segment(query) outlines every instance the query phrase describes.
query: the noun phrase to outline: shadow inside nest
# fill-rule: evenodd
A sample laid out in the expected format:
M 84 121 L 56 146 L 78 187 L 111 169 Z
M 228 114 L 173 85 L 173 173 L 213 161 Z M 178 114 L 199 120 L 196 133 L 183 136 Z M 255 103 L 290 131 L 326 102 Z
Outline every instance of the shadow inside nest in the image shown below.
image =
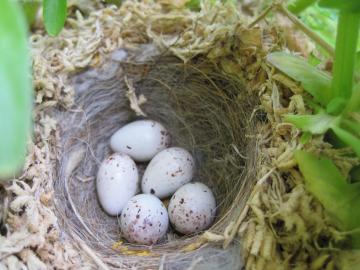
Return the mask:
M 239 244 L 235 241 L 226 249 L 222 249 L 221 243 L 209 243 L 202 241 L 201 235 L 181 236 L 170 230 L 162 242 L 151 247 L 135 245 L 122 242 L 117 218 L 108 216 L 101 208 L 97 200 L 95 185 L 95 179 L 99 165 L 104 158 L 111 153 L 109 142 L 111 135 L 124 124 L 142 117 L 134 112 L 140 108 L 148 118 L 159 121 L 172 133 L 173 145 L 182 147 L 190 151 L 195 158 L 197 169 L 195 180 L 206 183 L 214 192 L 218 206 L 216 223 L 208 230 L 222 235 L 230 223 L 237 220 L 245 205 L 255 178 L 257 162 L 256 120 L 253 113 L 259 102 L 250 90 L 238 79 L 225 75 L 214 65 L 200 58 L 189 64 L 184 64 L 174 57 L 157 55 L 149 57 L 148 50 L 133 53 L 120 49 L 113 54 L 111 59 L 100 68 L 88 70 L 75 76 L 73 81 L 75 89 L 75 105 L 71 110 L 57 112 L 57 117 L 61 126 L 55 188 L 55 200 L 58 216 L 61 221 L 63 233 L 87 246 L 110 268 L 158 269 L 160 264 L 165 269 L 186 269 L 196 264 L 196 269 L 241 269 L 241 264 Z M 136 109 L 136 102 L 142 94 L 147 101 Z M 144 163 L 138 170 L 146 169 Z M 131 91 L 132 85 L 135 91 Z

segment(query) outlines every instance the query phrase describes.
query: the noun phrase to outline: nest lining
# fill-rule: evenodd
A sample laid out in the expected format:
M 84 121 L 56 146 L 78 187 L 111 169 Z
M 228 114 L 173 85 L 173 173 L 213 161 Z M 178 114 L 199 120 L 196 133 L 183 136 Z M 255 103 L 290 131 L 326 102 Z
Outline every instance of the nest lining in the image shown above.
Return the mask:
M 59 112 L 62 126 L 58 168 L 58 180 L 55 184 L 56 202 L 57 211 L 69 235 L 78 237 L 99 254 L 104 261 L 111 264 L 141 267 L 158 267 L 160 263 L 174 265 L 181 262 L 182 267 L 194 261 L 194 253 L 212 252 L 211 257 L 215 259 L 220 256 L 224 263 L 224 254 L 233 254 L 226 259 L 238 261 L 239 255 L 233 256 L 235 245 L 226 252 L 218 247 L 203 248 L 204 245 L 198 245 L 193 252 L 180 252 L 188 249 L 202 237 L 198 235 L 180 236 L 173 232 L 168 232 L 167 239 L 156 245 L 150 247 L 119 242 L 121 234 L 116 217 L 110 217 L 103 212 L 97 200 L 95 188 L 95 179 L 98 167 L 102 160 L 111 153 L 109 146 L 109 138 L 122 125 L 139 118 L 131 108 L 128 97 L 128 82 L 133 81 L 137 96 L 144 95 L 147 101 L 140 108 L 150 118 L 163 123 L 172 134 L 173 145 L 183 147 L 191 152 L 195 158 L 197 166 L 197 173 L 194 180 L 206 183 L 214 192 L 218 206 L 216 223 L 208 230 L 222 234 L 230 222 L 238 218 L 246 202 L 255 176 L 256 144 L 254 137 L 254 118 L 252 113 L 257 104 L 257 99 L 249 93 L 244 85 L 235 79 L 222 75 L 211 63 L 198 59 L 196 63 L 183 65 L 177 58 L 159 57 L 154 61 L 136 62 L 121 62 L 111 61 L 100 71 L 89 71 L 74 77 L 76 91 L 75 108 L 66 112 Z M 140 164 L 139 169 L 143 170 L 147 164 Z

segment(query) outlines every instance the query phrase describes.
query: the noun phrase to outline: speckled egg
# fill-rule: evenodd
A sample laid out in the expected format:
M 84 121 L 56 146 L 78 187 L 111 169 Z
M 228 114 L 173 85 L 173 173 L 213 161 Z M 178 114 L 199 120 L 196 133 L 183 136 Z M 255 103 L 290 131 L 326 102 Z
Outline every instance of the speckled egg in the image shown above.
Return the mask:
M 131 198 L 125 206 L 120 219 L 120 225 L 122 233 L 125 239 L 132 243 L 151 245 L 157 243 L 162 238 L 163 238 L 167 231 L 169 223 L 168 214 L 166 209 L 162 202 L 155 196 L 148 194 L 140 194 Z
M 135 163 L 127 154 L 115 153 L 110 156 L 102 162 L 98 171 L 96 183 L 96 187 L 99 201 L 103 209 L 110 215 L 116 215 L 120 214 L 124 206 L 130 198 L 132 198 L 137 192 L 139 184 L 139 180 L 138 171 Z
M 136 161 L 143 162 L 151 160 L 157 153 L 170 146 L 171 137 L 169 133 L 162 124 L 152 120 L 139 120 L 130 123 L 124 126 L 117 131 L 112 136 L 110 140 L 110 146 L 114 152 L 119 152 L 127 154 Z
M 196 181 L 195 183 L 188 183 L 177 190 L 172 197 L 168 206 L 168 210 L 170 221 L 176 231 L 186 234 L 190 234 L 198 232 L 208 228 L 213 222 L 215 218 L 216 208 L 216 203 L 215 198 L 211 190 L 205 185 Z
M 173 147 L 164 150 L 157 154 L 151 161 L 146 169 L 142 179 L 141 185 L 143 193 L 152 194 L 162 199 L 171 195 L 180 187 L 192 180 L 194 173 L 194 160 L 190 153 L 186 150 L 178 147 Z

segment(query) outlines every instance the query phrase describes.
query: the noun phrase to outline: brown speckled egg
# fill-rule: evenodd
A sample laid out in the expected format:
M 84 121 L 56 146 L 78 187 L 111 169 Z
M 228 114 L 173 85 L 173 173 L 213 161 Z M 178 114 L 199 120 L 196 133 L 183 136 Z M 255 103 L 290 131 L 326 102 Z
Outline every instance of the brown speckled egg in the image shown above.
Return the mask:
M 127 154 L 136 161 L 142 162 L 151 160 L 157 153 L 170 146 L 171 138 L 169 133 L 162 124 L 152 120 L 139 120 L 130 123 L 124 126 L 117 131 L 112 136 L 110 140 L 110 145 L 114 152 L 119 152 Z
M 211 190 L 205 185 L 196 181 L 195 183 L 188 183 L 177 190 L 172 197 L 169 204 L 168 210 L 170 221 L 176 231 L 186 234 L 190 234 L 198 232 L 208 228 L 214 222 L 216 211 L 216 203 L 215 198 Z
M 110 215 L 116 215 L 120 214 L 124 206 L 130 198 L 131 198 L 138 192 L 139 180 L 138 171 L 135 162 L 127 155 L 119 153 L 115 153 L 110 156 L 101 163 L 97 176 L 96 187 L 99 201 L 103 209 Z
M 177 147 L 172 147 L 162 151 L 155 156 L 148 165 L 142 178 L 141 186 L 143 193 L 152 194 L 161 199 L 165 198 L 173 194 L 178 188 L 192 180 L 195 166 L 193 157 L 191 155 L 187 150 Z
M 139 194 L 130 199 L 123 209 L 120 220 L 120 225 L 122 233 L 125 239 L 132 243 L 151 245 L 157 243 L 166 233 L 168 228 L 169 222 L 167 210 L 161 201 L 155 196 L 148 194 Z

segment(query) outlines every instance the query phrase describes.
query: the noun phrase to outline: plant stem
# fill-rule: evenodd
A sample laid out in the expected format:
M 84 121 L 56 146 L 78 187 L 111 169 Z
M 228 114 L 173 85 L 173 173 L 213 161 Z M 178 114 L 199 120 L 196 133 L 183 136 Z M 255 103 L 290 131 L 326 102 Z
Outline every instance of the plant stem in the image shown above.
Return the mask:
M 360 13 L 355 13 L 344 11 L 340 11 L 339 16 L 337 35 L 335 56 L 333 72 L 332 97 L 342 97 L 348 99 L 351 97 L 354 80 L 355 65 L 357 44 L 359 35 L 360 17 Z
M 299 14 L 307 8 L 315 3 L 318 0 L 294 0 L 287 6 L 288 10 L 295 14 Z
M 248 28 L 252 28 L 253 27 L 260 21 L 266 17 L 274 7 L 273 5 L 270 5 L 266 10 L 261 13 L 256 19 L 255 17 L 255 20 L 248 25 Z
M 287 10 L 284 6 L 280 5 L 277 6 L 277 7 L 279 11 L 285 15 L 287 17 L 301 30 L 309 37 L 320 46 L 328 52 L 330 56 L 334 56 L 335 53 L 334 48 L 330 45 L 316 33 L 310 29 L 300 20 L 293 14 Z

